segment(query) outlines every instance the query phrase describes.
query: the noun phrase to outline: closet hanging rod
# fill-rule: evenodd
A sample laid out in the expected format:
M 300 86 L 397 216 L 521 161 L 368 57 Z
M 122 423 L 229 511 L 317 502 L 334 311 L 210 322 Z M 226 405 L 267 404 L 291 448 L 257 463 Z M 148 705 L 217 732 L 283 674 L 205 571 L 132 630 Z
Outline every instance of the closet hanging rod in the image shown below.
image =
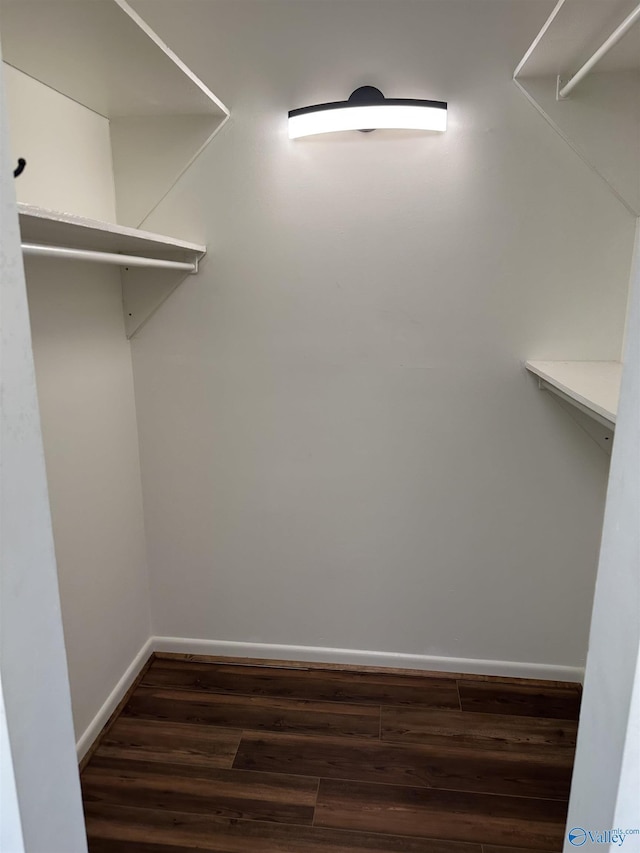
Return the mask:
M 197 262 L 183 262 L 97 251 L 28 243 L 22 243 L 21 247 L 24 255 L 30 256 L 51 257 L 89 261 L 128 267 L 134 266 L 139 267 L 181 270 L 193 273 L 197 273 L 198 267 Z
M 605 41 L 598 49 L 568 81 L 565 85 L 558 89 L 558 99 L 565 99 L 575 87 L 591 70 L 622 38 L 634 24 L 640 21 L 640 5 L 638 5 L 623 21 Z

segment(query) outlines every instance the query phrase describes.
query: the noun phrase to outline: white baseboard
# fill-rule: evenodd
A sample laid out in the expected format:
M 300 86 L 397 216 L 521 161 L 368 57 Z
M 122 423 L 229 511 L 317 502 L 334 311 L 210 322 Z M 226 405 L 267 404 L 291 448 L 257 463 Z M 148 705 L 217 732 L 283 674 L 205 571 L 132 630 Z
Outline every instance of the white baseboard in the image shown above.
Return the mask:
M 298 661 L 423 670 L 432 671 L 561 681 L 582 683 L 584 676 L 584 668 L 521 662 L 473 659 L 363 650 L 272 644 L 165 637 L 153 637 L 153 650 L 159 652 Z
M 165 652 L 226 657 L 237 657 L 407 669 L 428 671 L 574 682 L 583 683 L 584 668 L 533 663 L 473 659 L 338 648 L 195 639 L 151 636 L 142 647 L 76 744 L 78 760 L 84 756 L 135 679 L 152 652 Z
M 111 715 L 134 681 L 145 663 L 154 650 L 154 638 L 150 637 L 136 655 L 92 721 L 76 743 L 76 748 L 78 760 L 82 759 L 99 734 Z

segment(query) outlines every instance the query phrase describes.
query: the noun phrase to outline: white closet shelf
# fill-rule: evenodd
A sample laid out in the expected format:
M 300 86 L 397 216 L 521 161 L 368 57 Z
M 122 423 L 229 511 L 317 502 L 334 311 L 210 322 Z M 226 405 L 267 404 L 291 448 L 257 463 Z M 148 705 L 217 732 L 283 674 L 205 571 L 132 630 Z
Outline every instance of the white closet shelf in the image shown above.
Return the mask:
M 517 67 L 513 77 L 515 85 L 558 134 L 589 167 L 603 179 L 620 202 L 635 216 L 640 215 L 640 162 L 637 157 L 640 122 L 637 93 L 640 85 L 640 0 L 559 0 Z
M 67 213 L 55 211 L 19 202 L 18 209 L 23 245 L 33 243 L 50 247 L 64 247 L 59 254 L 64 257 L 64 249 L 71 249 L 70 255 L 80 259 L 83 251 L 95 255 L 90 260 L 115 263 L 121 266 L 122 293 L 125 331 L 128 338 L 132 337 L 187 276 L 197 271 L 198 263 L 207 251 L 205 246 L 170 237 L 115 224 L 85 218 Z M 40 254 L 36 251 L 25 249 L 25 254 Z M 138 258 L 145 258 L 145 262 L 138 267 Z M 157 259 L 157 263 L 149 262 L 149 258 Z M 128 263 L 122 264 L 126 255 Z
M 527 370 L 538 377 L 540 387 L 550 391 L 592 417 L 603 425 L 613 429 L 616 421 L 622 368 L 622 363 L 613 361 L 527 361 L 525 365 Z
M 34 205 L 19 203 L 18 208 L 22 240 L 27 242 L 130 255 L 150 255 L 168 259 L 198 261 L 206 252 L 206 246 L 133 228 L 86 218 L 67 213 L 45 209 Z
M 596 0 L 585 4 L 584 0 L 560 0 L 525 54 L 514 73 L 514 78 L 525 77 L 567 76 L 576 71 L 612 33 L 625 17 L 637 7 L 639 0 Z M 628 32 L 612 51 L 602 58 L 596 68 L 597 72 L 640 71 L 640 53 L 638 49 L 638 31 L 635 27 Z
M 74 182 L 73 173 L 50 180 L 47 172 L 55 167 L 56 157 L 47 152 L 47 135 L 81 152 L 85 143 L 94 154 L 100 148 L 92 137 L 74 136 L 42 124 L 41 113 L 30 104 L 39 88 L 26 87 L 20 75 L 33 79 L 57 94 L 96 114 L 93 125 L 100 115 L 105 120 L 110 149 L 110 165 L 115 193 L 115 220 L 132 227 L 141 224 L 230 117 L 228 109 L 124 0 L 0 0 L 0 27 L 4 63 L 21 73 L 11 76 L 25 102 L 14 101 L 12 121 L 22 130 L 17 157 L 24 157 L 28 168 L 17 190 L 20 201 L 67 209 L 65 181 Z M 76 213 L 112 217 L 105 205 L 72 210 Z M 104 191 L 104 181 L 96 180 L 98 199 Z
M 171 50 L 124 0 L 3 0 L 0 4 L 0 23 L 2 27 L 4 61 L 106 118 L 205 114 L 226 117 L 229 111 L 210 90 Z

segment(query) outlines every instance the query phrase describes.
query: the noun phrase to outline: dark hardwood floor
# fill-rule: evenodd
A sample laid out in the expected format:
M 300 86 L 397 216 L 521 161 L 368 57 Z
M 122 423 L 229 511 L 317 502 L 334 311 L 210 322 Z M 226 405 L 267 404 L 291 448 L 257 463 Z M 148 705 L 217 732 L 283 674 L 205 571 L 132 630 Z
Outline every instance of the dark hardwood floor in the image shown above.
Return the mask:
M 196 850 L 228 853 L 507 853 L 536 850 L 558 853 L 562 848 L 580 701 L 578 685 L 441 674 L 396 673 L 212 662 L 180 656 L 156 656 L 116 717 L 109 724 L 81 774 L 90 853 L 179 853 Z

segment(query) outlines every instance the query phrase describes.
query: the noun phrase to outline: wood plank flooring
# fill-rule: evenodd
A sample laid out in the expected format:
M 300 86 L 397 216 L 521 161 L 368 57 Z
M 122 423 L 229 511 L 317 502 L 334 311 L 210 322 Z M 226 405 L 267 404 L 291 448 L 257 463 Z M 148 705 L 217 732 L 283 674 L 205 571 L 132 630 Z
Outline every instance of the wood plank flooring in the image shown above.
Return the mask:
M 90 853 L 180 853 L 194 849 L 219 853 L 507 853 L 562 850 L 581 691 L 577 685 L 451 675 L 347 670 L 209 662 L 168 655 L 155 657 L 116 720 L 107 728 L 81 776 Z

